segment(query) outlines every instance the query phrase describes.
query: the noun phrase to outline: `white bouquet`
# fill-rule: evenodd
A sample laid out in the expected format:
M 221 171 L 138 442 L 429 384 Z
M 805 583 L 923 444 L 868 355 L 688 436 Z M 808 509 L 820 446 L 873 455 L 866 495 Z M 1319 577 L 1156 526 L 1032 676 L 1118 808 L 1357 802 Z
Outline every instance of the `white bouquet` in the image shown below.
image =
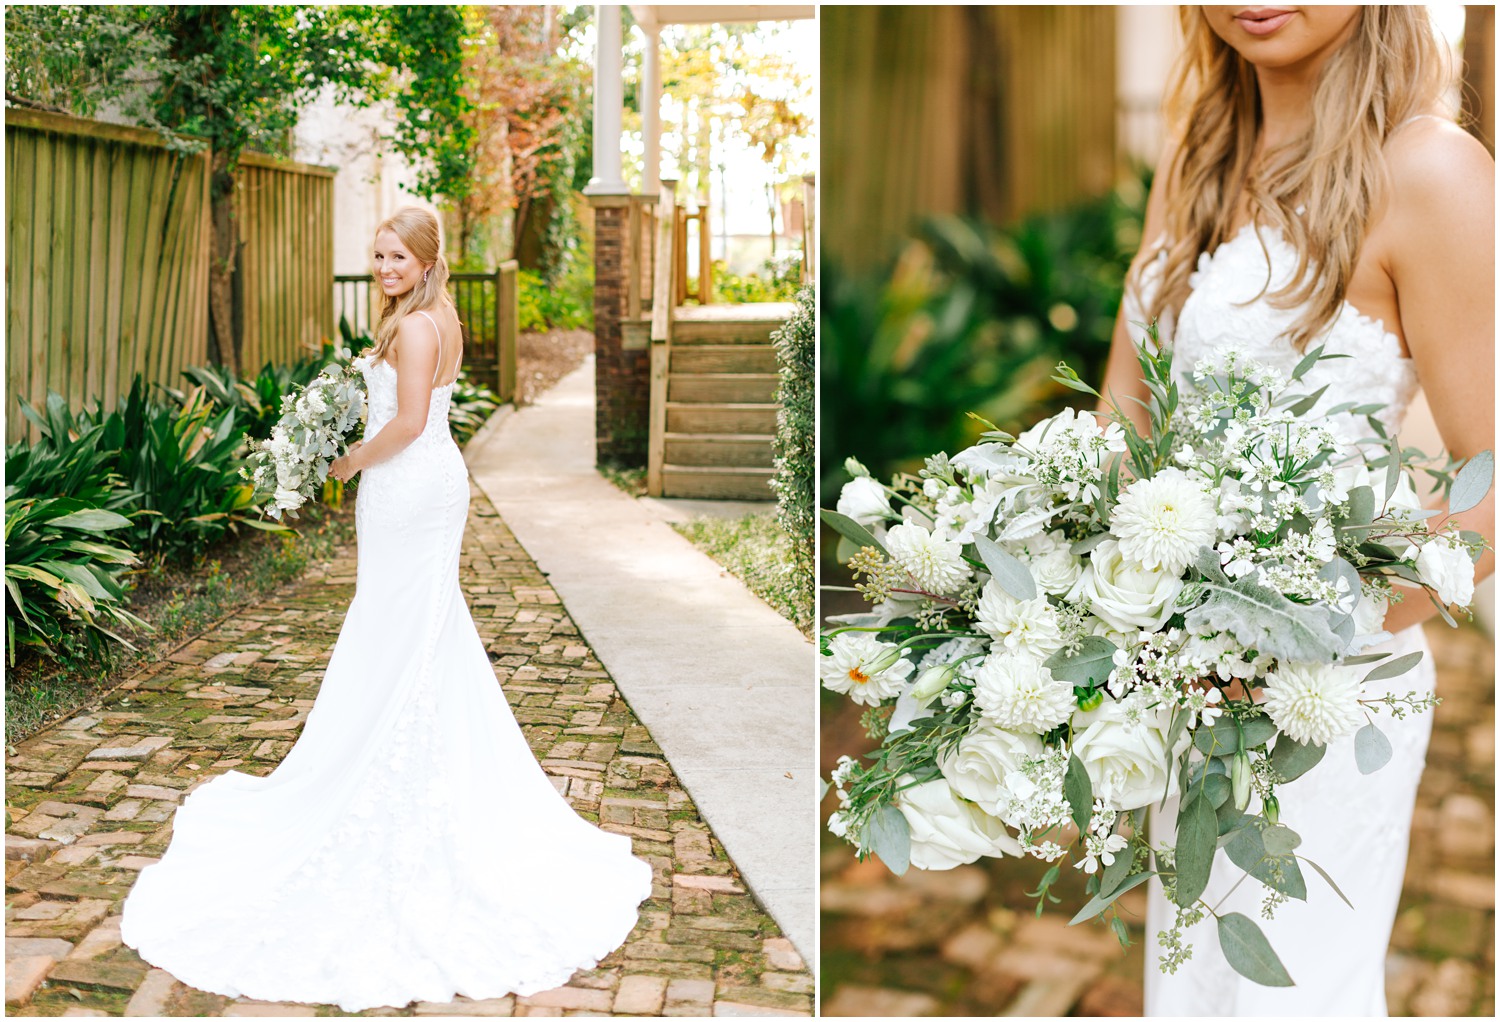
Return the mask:
M 1361 652 L 1383 639 L 1384 609 L 1410 592 L 1431 599 L 1451 624 L 1447 603 L 1466 609 L 1484 540 L 1417 502 L 1410 471 L 1420 467 L 1445 491 L 1450 515 L 1477 505 L 1489 488 L 1494 460 L 1488 451 L 1460 467 L 1432 463 L 1386 434 L 1375 405 L 1337 404 L 1313 414 L 1324 392 L 1299 393 L 1298 382 L 1325 355 L 1314 349 L 1289 374 L 1226 351 L 1197 365 L 1191 381 L 1173 381 L 1170 352 L 1157 352 L 1153 330 L 1138 355 L 1150 396 L 1148 430 L 1140 431 L 1123 415 L 1066 410 L 1016 437 L 990 428 L 980 444 L 884 487 L 853 460 L 836 512 L 823 511 L 874 612 L 837 618 L 821 639 L 820 675 L 823 685 L 866 706 L 865 725 L 882 746 L 863 763 L 844 756 L 831 781 L 840 801 L 829 828 L 896 870 L 950 867 L 986 856 L 1031 856 L 1054 863 L 1033 895 L 1045 900 L 1068 858 L 1091 877 L 1076 923 L 1103 915 L 1127 943 L 1115 899 L 1156 875 L 1179 912 L 1161 966 L 1170 972 L 1189 954 L 1181 931 L 1213 911 L 1203 900 L 1218 846 L 1277 900 L 1307 897 L 1301 865 L 1298 836 L 1278 820 L 1277 788 L 1316 768 L 1329 742 L 1352 733 L 1358 768 L 1370 774 L 1392 755 L 1375 719 L 1429 710 L 1435 697 L 1373 685 L 1409 671 L 1422 656 Z M 1219 940 L 1235 970 L 1264 985 L 1292 983 L 1255 921 L 1240 913 L 1218 913 Z M 1156 847 L 1147 839 L 1146 810 L 1175 793 L 1180 799 L 1173 842 Z M 1057 382 L 1099 397 L 1064 365 Z
M 286 513 L 296 518 L 296 511 L 323 487 L 331 462 L 346 451 L 348 438 L 362 418 L 365 402 L 364 377 L 349 367 L 334 363 L 325 367 L 315 379 L 300 390 L 283 396 L 281 417 L 268 440 L 254 442 L 242 474 L 253 482 L 257 493 L 271 495 L 267 513 L 276 520 Z

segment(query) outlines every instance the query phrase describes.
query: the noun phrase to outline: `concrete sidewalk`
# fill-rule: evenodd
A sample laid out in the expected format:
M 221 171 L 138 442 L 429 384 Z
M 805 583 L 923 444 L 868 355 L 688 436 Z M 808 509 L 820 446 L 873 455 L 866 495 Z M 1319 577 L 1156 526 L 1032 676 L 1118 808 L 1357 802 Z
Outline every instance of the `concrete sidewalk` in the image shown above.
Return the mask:
M 816 718 L 813 645 L 792 626 L 674 530 L 649 502 L 632 499 L 600 476 L 594 468 L 594 379 L 592 358 L 529 407 L 491 421 L 469 444 L 464 455 L 474 478 L 551 584 L 624 697 L 663 751 L 690 796 L 753 892 L 808 962 L 815 962 L 816 791 L 814 758 Z

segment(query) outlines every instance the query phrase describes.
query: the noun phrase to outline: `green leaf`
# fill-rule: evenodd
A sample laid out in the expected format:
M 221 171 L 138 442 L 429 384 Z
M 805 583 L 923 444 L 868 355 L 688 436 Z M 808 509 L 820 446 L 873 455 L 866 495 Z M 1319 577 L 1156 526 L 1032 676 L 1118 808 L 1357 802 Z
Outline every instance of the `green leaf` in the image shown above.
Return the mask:
M 1291 381 L 1298 381 L 1317 363 L 1325 349 L 1326 345 L 1321 345 L 1306 354 L 1296 365 L 1290 377 Z
M 131 524 L 127 518 L 114 512 L 100 509 L 78 511 L 53 519 L 49 524 L 53 526 L 91 532 L 98 532 L 127 527 Z
M 1241 975 L 1260 985 L 1274 987 L 1290 987 L 1294 983 L 1257 924 L 1242 913 L 1226 913 L 1218 918 L 1218 937 L 1226 958 L 1233 969 Z
M 1202 583 L 1209 595 L 1204 603 L 1187 614 L 1185 622 L 1189 631 L 1204 634 L 1220 631 L 1229 632 L 1243 647 L 1255 649 L 1278 660 L 1328 662 L 1342 650 L 1342 644 L 1330 626 L 1327 606 L 1295 604 L 1280 593 L 1258 582 L 1251 576 L 1225 585 L 1210 580 Z
M 1407 672 L 1422 660 L 1424 655 L 1422 651 L 1415 651 L 1385 662 L 1366 675 L 1364 679 L 1365 683 L 1396 677 Z
M 818 801 L 822 801 L 826 796 L 832 787 L 826 779 L 819 778 L 819 792 Z
M 859 547 L 872 546 L 884 552 L 884 548 L 868 529 L 851 518 L 835 511 L 820 509 L 820 518 L 838 533 Z
M 1355 735 L 1355 749 L 1356 763 L 1360 773 L 1368 775 L 1382 768 L 1392 758 L 1392 748 L 1387 738 L 1374 723 L 1370 723 L 1361 728 Z
M 1454 480 L 1449 499 L 1449 513 L 1455 514 L 1468 510 L 1480 503 L 1490 488 L 1493 479 L 1494 461 L 1493 453 L 1487 449 L 1469 459 L 1458 472 Z
M 1344 520 L 1344 528 L 1360 532 L 1366 531 L 1373 521 L 1375 514 L 1375 499 L 1372 487 L 1363 484 L 1348 491 L 1348 512 Z M 1361 535 L 1355 535 L 1354 539 L 1360 539 Z
M 904 816 L 895 806 L 887 805 L 881 807 L 868 824 L 861 844 L 877 855 L 894 874 L 903 875 L 910 867 L 910 828 Z
M 1117 888 L 1130 874 L 1130 870 L 1134 862 L 1135 844 L 1133 840 L 1130 845 L 1116 853 L 1113 862 L 1105 866 L 1100 875 L 1100 893 L 1106 894 L 1115 893 Z
M 1157 875 L 1149 870 L 1129 877 L 1116 889 L 1107 893 L 1103 890 L 1088 901 L 1069 922 L 1069 925 L 1075 925 L 1099 915 L 1122 895 Z
M 1175 855 L 1176 887 L 1176 903 L 1181 907 L 1191 906 L 1202 895 L 1208 884 L 1218 837 L 1218 823 L 1213 807 L 1206 797 L 1191 797 L 1178 815 Z
M 1330 887 L 1339 898 L 1352 909 L 1354 908 L 1353 904 L 1345 895 L 1324 869 L 1315 862 L 1305 857 L 1297 857 L 1303 862 L 1310 866 Z
M 1225 846 L 1225 852 L 1232 862 L 1260 882 L 1298 900 L 1306 900 L 1306 885 L 1295 856 L 1273 856 L 1268 853 L 1263 840 L 1263 828 L 1268 826 L 1261 817 L 1251 817 L 1248 825 L 1241 828 Z
M 1326 745 L 1304 744 L 1296 741 L 1287 735 L 1283 734 L 1277 738 L 1270 757 L 1272 767 L 1284 783 L 1292 781 L 1304 774 L 1318 763 L 1326 753 Z
M 1300 399 L 1287 409 L 1290 414 L 1296 416 L 1307 415 L 1327 390 L 1329 385 L 1324 386 Z
M 1213 773 L 1204 778 L 1202 797 L 1207 799 L 1216 811 L 1223 806 L 1232 793 L 1232 785 L 1229 778 L 1222 774 Z
M 1069 655 L 1060 650 L 1048 657 L 1043 663 L 1056 679 L 1069 682 L 1075 685 L 1104 684 L 1114 667 L 1113 658 L 1118 648 L 1107 639 L 1100 636 L 1085 636 L 1081 641 L 1076 652 Z
M 1064 795 L 1070 807 L 1072 818 L 1081 833 L 1086 831 L 1092 815 L 1093 794 L 1091 781 L 1081 761 L 1071 752 L 1064 780 Z
M 1283 824 L 1274 824 L 1264 829 L 1261 836 L 1263 845 L 1269 857 L 1278 858 L 1290 855 L 1301 843 L 1300 836 Z
M 1005 592 L 1017 600 L 1028 601 L 1036 598 L 1037 590 L 1030 571 L 1024 563 L 984 536 L 976 536 L 973 543 L 990 574 Z

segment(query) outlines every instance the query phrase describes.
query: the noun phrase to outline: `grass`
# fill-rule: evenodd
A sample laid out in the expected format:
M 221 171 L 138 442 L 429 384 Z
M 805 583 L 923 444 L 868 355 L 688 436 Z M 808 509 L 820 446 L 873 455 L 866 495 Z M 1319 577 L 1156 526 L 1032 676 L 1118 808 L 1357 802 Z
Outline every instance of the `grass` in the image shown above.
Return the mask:
M 600 463 L 596 468 L 604 478 L 631 497 L 640 497 L 646 494 L 646 467 L 629 466 L 612 463 Z
M 700 517 L 684 523 L 674 523 L 674 528 L 739 579 L 754 593 L 806 635 L 811 638 L 813 607 L 798 596 L 792 575 L 792 548 L 789 540 L 776 523 L 773 509 L 734 519 Z
M 251 531 L 222 543 L 194 563 L 179 566 L 157 560 L 139 573 L 129 601 L 130 610 L 152 624 L 154 631 L 129 635 L 135 650 L 111 643 L 92 653 L 81 641 L 64 646 L 54 660 L 35 656 L 20 658 L 6 678 L 5 725 L 7 745 L 23 741 L 49 724 L 87 706 L 137 668 L 163 656 L 184 639 L 197 634 L 230 613 L 261 600 L 352 539 L 354 527 L 352 505 L 337 509 L 312 504 L 297 523 L 294 536 Z

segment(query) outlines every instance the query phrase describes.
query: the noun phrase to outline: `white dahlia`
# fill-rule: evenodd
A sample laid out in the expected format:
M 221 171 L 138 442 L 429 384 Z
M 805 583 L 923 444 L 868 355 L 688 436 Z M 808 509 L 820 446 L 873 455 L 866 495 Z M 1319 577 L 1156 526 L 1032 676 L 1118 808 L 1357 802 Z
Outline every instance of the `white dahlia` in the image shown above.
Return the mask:
M 999 728 L 1024 733 L 1043 734 L 1067 720 L 1076 709 L 1072 684 L 1056 679 L 1040 660 L 1027 654 L 997 652 L 986 659 L 975 674 L 974 700 L 984 718 Z
M 1326 745 L 1330 740 L 1352 733 L 1360 726 L 1362 715 L 1359 699 L 1359 671 L 1347 667 L 1310 663 L 1283 663 L 1266 677 L 1264 684 L 1264 708 L 1280 731 L 1303 744 Z
M 819 656 L 819 674 L 823 685 L 832 691 L 848 695 L 854 702 L 866 705 L 876 705 L 883 700 L 899 695 L 915 665 L 903 655 L 904 650 L 894 644 L 882 641 L 870 633 L 844 632 L 834 635 L 829 641 L 830 656 Z
M 1216 537 L 1217 515 L 1214 501 L 1195 480 L 1179 469 L 1168 468 L 1149 479 L 1138 480 L 1124 490 L 1114 511 L 1110 531 L 1118 538 L 1122 555 L 1129 560 L 1148 568 L 1161 570 L 1173 575 L 1180 574 L 1204 546 L 1212 546 Z
M 1023 652 L 1044 660 L 1064 644 L 1057 613 L 1044 595 L 1023 602 L 1006 593 L 992 578 L 984 587 L 976 609 L 976 624 L 979 629 L 992 637 L 997 646 L 1011 652 Z
M 970 578 L 971 570 L 962 557 L 962 544 L 938 536 L 919 525 L 907 522 L 892 527 L 887 534 L 885 544 L 892 558 L 909 573 L 921 589 L 936 595 L 952 594 Z

